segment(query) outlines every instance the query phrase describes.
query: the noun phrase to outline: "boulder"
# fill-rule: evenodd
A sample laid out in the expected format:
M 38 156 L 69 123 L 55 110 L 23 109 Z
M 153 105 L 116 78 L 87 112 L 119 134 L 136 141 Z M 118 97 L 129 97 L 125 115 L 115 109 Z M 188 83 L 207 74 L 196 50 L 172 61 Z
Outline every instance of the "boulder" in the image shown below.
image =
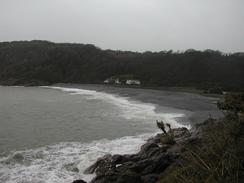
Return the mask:
M 119 155 L 106 155 L 98 159 L 96 163 L 95 163 L 84 172 L 89 173 L 96 173 L 96 177 L 90 182 L 93 183 L 143 183 L 152 183 L 157 181 L 159 176 L 163 172 L 171 165 L 177 161 L 180 156 L 180 152 L 183 146 L 181 138 L 182 139 L 186 140 L 189 139 L 190 133 L 186 128 L 171 129 L 170 135 L 158 134 L 154 137 L 149 139 L 141 148 L 139 152 L 135 154 Z M 166 138 L 170 136 L 174 139 L 167 140 Z M 162 144 L 162 138 L 166 141 Z M 171 140 L 175 141 L 173 144 Z
M 71 183 L 88 183 L 82 180 L 76 180 Z

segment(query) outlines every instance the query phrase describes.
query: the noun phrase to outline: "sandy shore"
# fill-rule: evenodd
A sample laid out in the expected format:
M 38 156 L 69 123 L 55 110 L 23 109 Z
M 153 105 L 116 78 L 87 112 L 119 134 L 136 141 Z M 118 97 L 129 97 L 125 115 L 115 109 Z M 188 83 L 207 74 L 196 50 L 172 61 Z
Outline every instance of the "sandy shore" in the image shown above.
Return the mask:
M 211 115 L 213 117 L 219 117 L 223 114 L 217 109 L 216 104 L 218 98 L 202 96 L 197 94 L 175 91 L 168 91 L 148 89 L 134 88 L 129 88 L 121 87 L 121 88 L 108 85 L 81 84 L 56 84 L 55 86 L 65 87 L 70 88 L 77 88 L 91 90 L 99 91 L 121 96 L 123 97 L 127 97 L 132 100 L 135 100 L 156 105 L 156 112 L 177 113 L 182 113 L 186 115 L 177 120 L 181 123 L 188 125 L 192 125 L 198 123 L 200 123 Z

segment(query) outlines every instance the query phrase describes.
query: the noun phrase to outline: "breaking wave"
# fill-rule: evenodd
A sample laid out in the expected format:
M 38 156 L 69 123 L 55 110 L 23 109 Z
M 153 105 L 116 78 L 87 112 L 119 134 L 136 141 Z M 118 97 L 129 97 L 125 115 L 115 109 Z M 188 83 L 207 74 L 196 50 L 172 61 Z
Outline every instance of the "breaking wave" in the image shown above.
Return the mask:
M 91 165 L 100 157 L 106 154 L 129 154 L 136 153 L 149 137 L 155 135 L 155 133 L 148 133 L 135 136 L 128 136 L 112 140 L 103 139 L 89 143 L 71 142 L 65 142 L 33 149 L 18 151 L 11 151 L 8 155 L 0 157 L 0 182 L 5 183 L 64 183 L 71 182 L 76 179 L 83 179 L 89 182 L 95 175 L 87 175 L 83 173 L 85 169 Z M 121 111 L 121 116 L 127 119 L 133 120 L 134 119 L 162 119 L 169 123 L 174 127 L 180 127 L 184 126 L 176 121 L 175 119 L 183 116 L 183 114 L 173 113 L 168 113 L 164 114 L 155 112 L 156 106 L 152 104 L 132 100 L 128 98 L 102 92 L 74 88 L 54 87 L 44 87 L 46 88 L 55 89 L 70 93 L 72 95 L 85 95 L 89 99 L 96 99 L 105 101 L 117 106 Z
M 153 134 L 143 134 L 138 136 L 130 136 L 112 140 L 103 139 L 98 141 L 94 141 L 90 143 L 69 142 L 28 150 L 11 152 L 7 157 L 0 158 L 0 182 L 5 183 L 64 183 L 71 182 L 76 179 L 83 179 L 87 181 L 91 180 L 95 175 L 87 175 L 83 173 L 84 170 L 95 162 L 100 157 L 106 154 L 129 154 L 137 152 L 142 144 Z
M 67 92 L 72 95 L 82 95 L 86 96 L 87 99 L 95 99 L 102 100 L 111 104 L 115 105 L 120 108 L 121 114 L 120 112 L 120 116 L 128 120 L 132 120 L 134 119 L 139 120 L 143 120 L 147 119 L 152 120 L 164 120 L 171 124 L 172 128 L 179 127 L 187 127 L 177 122 L 176 118 L 183 117 L 184 115 L 185 114 L 175 113 L 157 113 L 155 112 L 156 108 L 156 105 L 149 103 L 144 103 L 137 101 L 131 99 L 131 98 L 127 97 L 123 97 L 113 94 L 91 90 L 82 89 L 74 88 L 56 87 L 44 86 L 44 88 L 47 88 L 59 90 L 66 92 Z

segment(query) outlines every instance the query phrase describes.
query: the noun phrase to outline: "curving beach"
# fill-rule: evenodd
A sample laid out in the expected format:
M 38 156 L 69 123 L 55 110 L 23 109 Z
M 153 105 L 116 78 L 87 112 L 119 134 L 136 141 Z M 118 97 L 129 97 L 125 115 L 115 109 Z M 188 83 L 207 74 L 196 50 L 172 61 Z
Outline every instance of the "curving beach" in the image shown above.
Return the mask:
M 54 183 L 57 182 L 70 182 L 76 179 L 82 179 L 89 181 L 95 175 L 83 174 L 83 171 L 92 164 L 100 157 L 106 154 L 131 154 L 139 151 L 141 145 L 150 137 L 154 135 L 157 131 L 155 124 L 155 120 L 163 120 L 169 123 L 174 127 L 185 127 L 189 128 L 198 122 L 203 121 L 210 112 L 212 116 L 216 117 L 220 115 L 215 106 L 216 98 L 211 98 L 189 93 L 132 88 L 120 88 L 111 86 L 97 85 L 90 85 L 58 84 L 57 85 L 44 87 L 0 87 L 0 96 L 3 102 L 0 104 L 1 112 L 1 122 L 0 148 L 1 152 L 0 163 L 0 181 L 8 183 L 25 181 Z

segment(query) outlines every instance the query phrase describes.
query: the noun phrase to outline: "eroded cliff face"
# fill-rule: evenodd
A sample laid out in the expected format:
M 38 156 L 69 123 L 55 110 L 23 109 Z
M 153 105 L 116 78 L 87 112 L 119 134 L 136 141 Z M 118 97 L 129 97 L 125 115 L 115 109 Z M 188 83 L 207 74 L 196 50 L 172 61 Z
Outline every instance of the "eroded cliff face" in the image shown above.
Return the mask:
M 128 155 L 106 155 L 97 160 L 97 162 L 91 166 L 86 170 L 86 173 L 95 173 L 96 177 L 90 183 L 135 183 L 152 183 L 157 181 L 164 171 L 177 161 L 181 153 L 184 148 L 185 143 L 193 140 L 190 132 L 185 128 L 178 128 L 176 129 L 172 129 L 170 133 L 166 134 L 158 134 L 154 137 L 150 139 L 142 146 L 140 151 L 136 154 Z M 76 183 L 83 183 L 82 180 L 76 180 Z

